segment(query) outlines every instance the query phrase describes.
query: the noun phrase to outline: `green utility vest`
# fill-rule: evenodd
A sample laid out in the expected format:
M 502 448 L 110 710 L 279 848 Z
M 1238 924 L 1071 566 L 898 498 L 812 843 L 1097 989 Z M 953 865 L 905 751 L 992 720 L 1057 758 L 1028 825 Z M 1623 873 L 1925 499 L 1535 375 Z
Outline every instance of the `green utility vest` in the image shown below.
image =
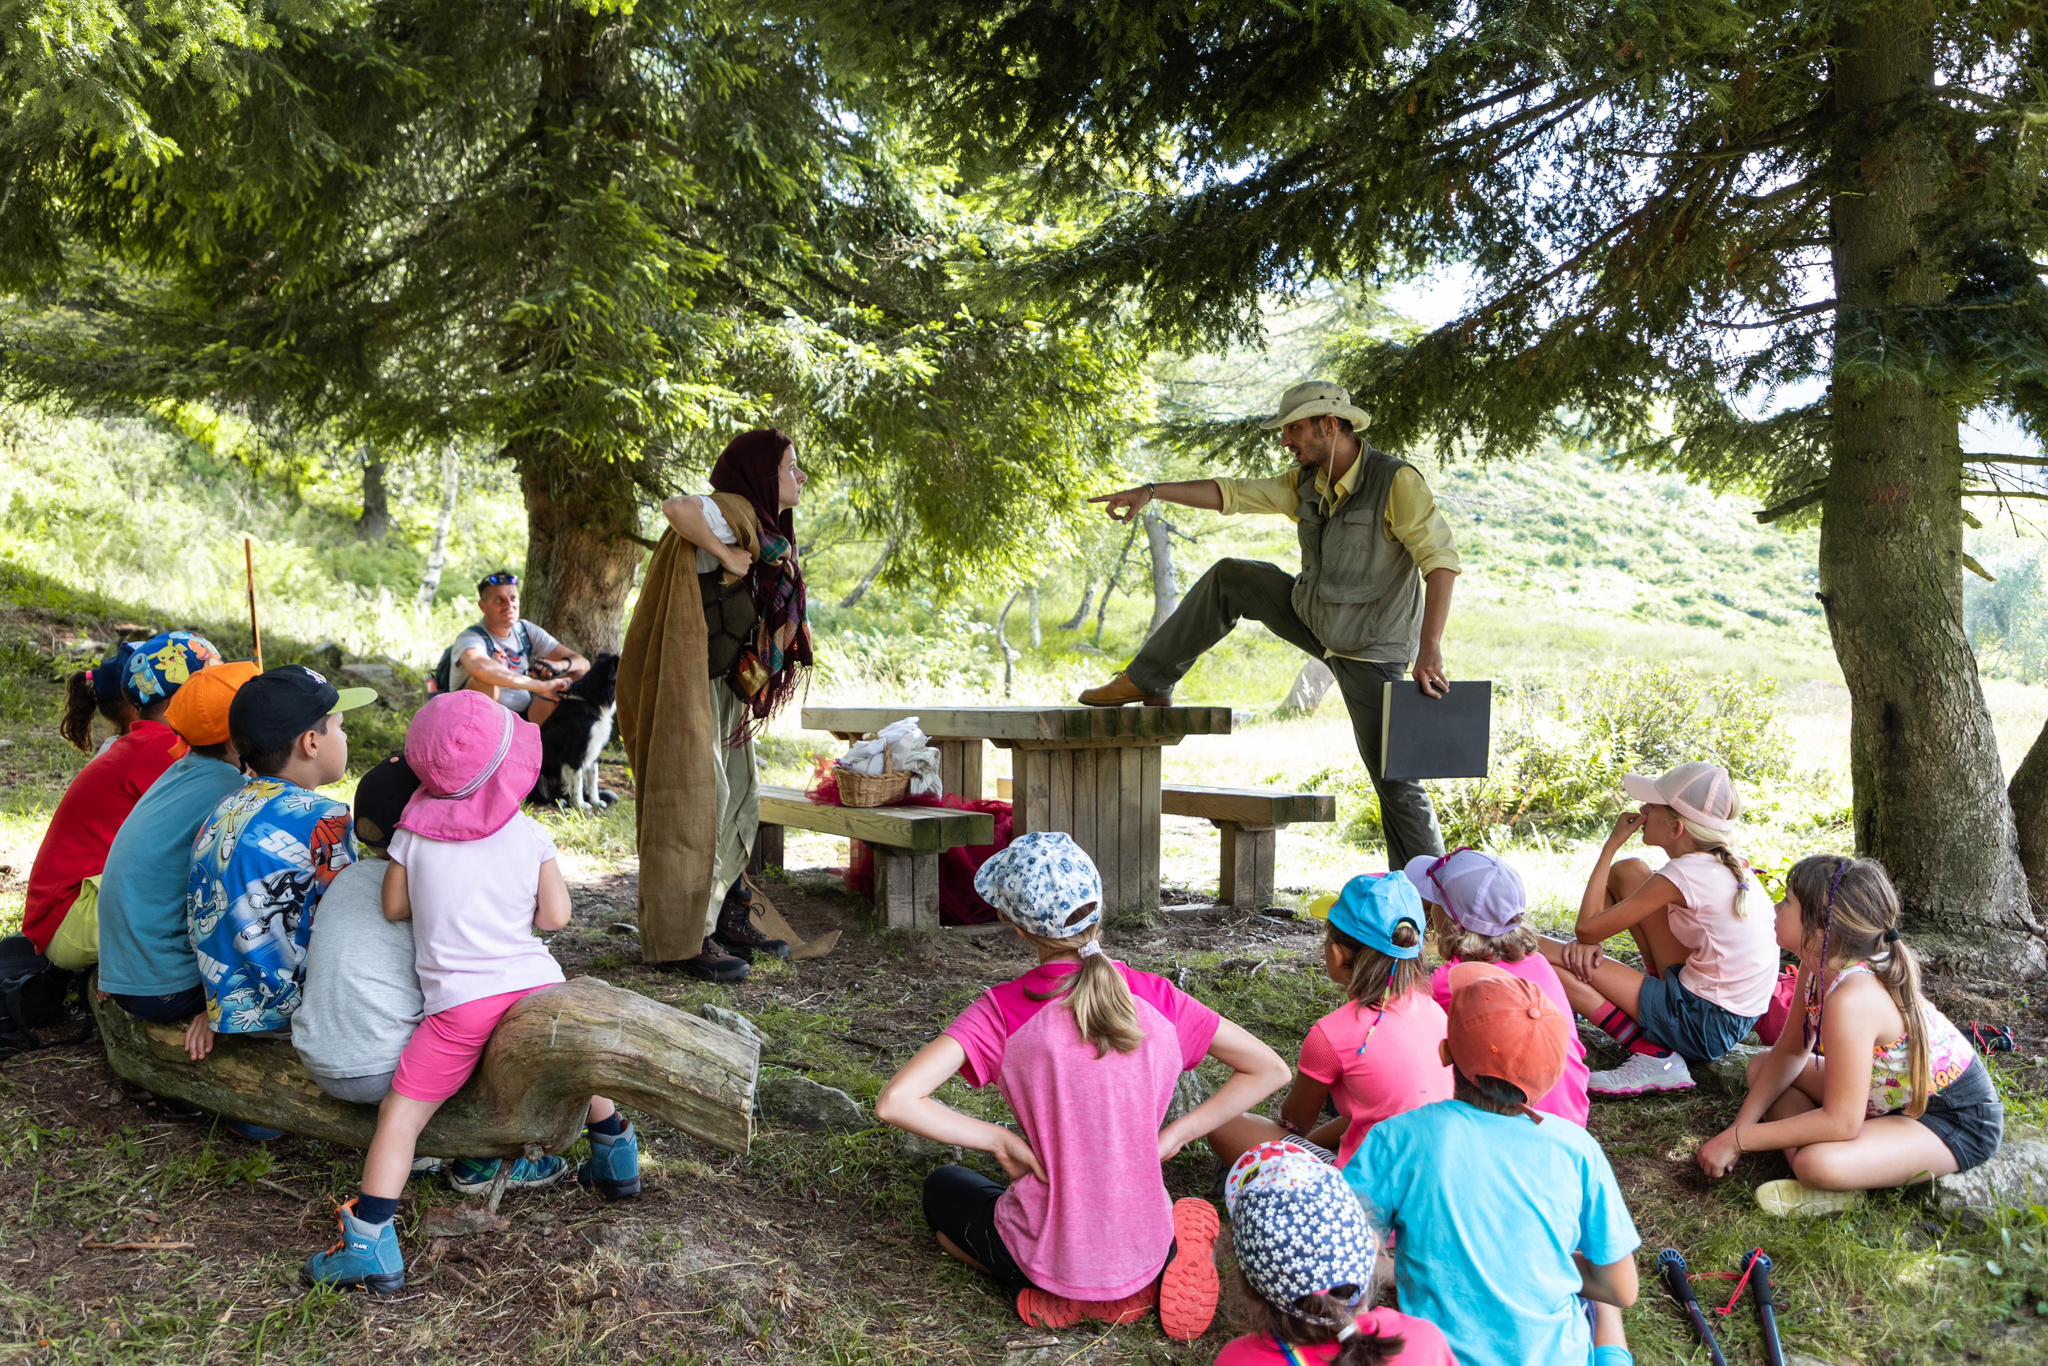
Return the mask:
M 1386 530 L 1385 517 L 1393 481 L 1407 463 L 1365 445 L 1360 452 L 1361 465 L 1352 494 L 1331 517 L 1316 490 L 1316 471 L 1304 469 L 1299 480 L 1298 531 L 1303 565 L 1291 593 L 1295 611 L 1331 653 L 1372 662 L 1406 664 L 1418 653 L 1424 596 L 1422 581 L 1410 551 Z

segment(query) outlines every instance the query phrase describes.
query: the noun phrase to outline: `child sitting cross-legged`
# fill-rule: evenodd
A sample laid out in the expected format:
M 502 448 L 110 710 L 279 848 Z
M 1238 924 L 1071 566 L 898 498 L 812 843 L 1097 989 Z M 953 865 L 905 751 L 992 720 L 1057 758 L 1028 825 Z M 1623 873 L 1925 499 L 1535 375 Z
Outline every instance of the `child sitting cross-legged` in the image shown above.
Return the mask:
M 534 931 L 559 931 L 570 919 L 571 901 L 547 832 L 518 808 L 536 779 L 542 757 L 538 728 L 479 692 L 465 690 L 432 697 L 410 723 L 404 755 L 422 785 L 406 805 L 388 845 L 382 897 L 387 920 L 413 920 L 415 961 L 422 985 L 424 1017 L 400 1056 L 365 1164 L 360 1195 L 339 1209 L 340 1242 L 308 1260 L 307 1280 L 388 1294 L 404 1288 L 404 1261 L 392 1223 L 422 1129 L 473 1074 L 497 1024 L 519 1001 L 560 984 L 565 975 Z M 587 1131 L 593 1150 L 578 1177 L 610 1200 L 636 1197 L 640 1188 L 637 1138 L 608 1099 L 591 1097 Z
M 1557 972 L 1538 950 L 1539 936 L 1525 923 L 1526 895 L 1521 878 L 1511 864 L 1468 847 L 1444 857 L 1423 856 L 1411 861 L 1406 871 L 1427 904 L 1435 908 L 1433 943 L 1444 962 L 1431 977 L 1432 996 L 1447 1010 L 1451 999 L 1450 972 L 1457 963 L 1468 961 L 1492 963 L 1511 975 L 1534 983 L 1568 1020 L 1573 1011 Z M 1573 1030 L 1563 1074 L 1554 1088 L 1533 1103 L 1536 1110 L 1564 1118 L 1585 1128 L 1589 1114 L 1588 1069 L 1584 1044 Z
M 1352 877 L 1329 910 L 1322 958 L 1326 975 L 1346 989 L 1347 1001 L 1311 1027 L 1301 1049 L 1297 1076 L 1282 1107 L 1279 1124 L 1257 1115 L 1242 1115 L 1219 1127 L 1210 1137 L 1211 1146 L 1226 1165 L 1254 1146 L 1290 1134 L 1304 1136 L 1319 1149 L 1334 1149 L 1337 1166 L 1349 1161 L 1377 1122 L 1451 1096 L 1451 1075 L 1437 1051 L 1445 1035 L 1445 1011 L 1431 996 L 1421 952 L 1425 912 L 1415 886 L 1400 871 L 1388 875 Z M 1338 1117 L 1318 1126 L 1326 1100 L 1334 1102 Z
M 1250 1151 L 1232 1167 L 1224 1188 L 1246 1311 L 1254 1331 L 1229 1343 L 1215 1360 L 1220 1366 L 1456 1366 L 1443 1332 L 1430 1322 L 1387 1308 L 1362 1308 L 1371 1294 L 1379 1243 L 1362 1206 L 1336 1169 L 1289 1142 Z
M 1401 1308 L 1441 1327 L 1459 1361 L 1469 1366 L 1520 1366 L 1541 1362 L 1621 1366 L 1630 1361 L 1618 1311 L 1634 1302 L 1639 1285 L 1632 1255 L 1641 1243 L 1610 1165 L 1597 1141 L 1576 1124 L 1535 1112 L 1527 1102 L 1555 1087 L 1569 1051 L 1570 1024 L 1536 985 L 1485 963 L 1464 963 L 1451 969 L 1452 1000 L 1443 1057 L 1455 1071 L 1455 1097 L 1378 1124 L 1343 1174 L 1381 1226 L 1399 1236 L 1396 1282 Z M 1587 1301 L 1594 1302 L 1598 1327 L 1588 1323 Z
M 1163 979 L 1112 960 L 1099 943 L 1101 879 L 1085 852 L 1065 834 L 1034 832 L 1019 838 L 978 870 L 975 885 L 1040 959 L 1030 972 L 983 995 L 893 1077 L 875 1103 L 878 1119 L 930 1139 L 993 1154 L 1010 1180 L 1006 1186 L 962 1166 L 939 1167 L 924 1182 L 923 1209 L 942 1249 L 1016 1293 L 1016 1312 L 1032 1327 L 1065 1328 L 1083 1320 L 1134 1323 L 1157 1307 L 1165 1334 L 1183 1342 L 1199 1338 L 1213 1321 L 1220 1286 L 1212 1254 L 1221 1221 L 1206 1200 L 1168 1198 L 1161 1164 L 1227 1117 L 1240 1114 L 1286 1081 L 1286 1064 L 1264 1044 Z M 1023 1132 L 961 1114 L 931 1097 L 956 1072 L 972 1087 L 998 1086 Z M 1210 1099 L 1176 1122 L 1164 1123 L 1180 1074 L 1212 1056 L 1236 1072 Z
M 1749 1063 L 1749 1092 L 1733 1123 L 1703 1146 L 1697 1161 L 1710 1178 L 1725 1177 L 1743 1153 L 1782 1151 L 1795 1177 L 1766 1182 L 1756 1193 L 1765 1211 L 1783 1216 L 1835 1213 L 1861 1200 L 1863 1190 L 1894 1187 L 1973 1168 L 1997 1153 L 2003 1134 L 2003 1108 L 1988 1071 L 1957 1028 L 1921 992 L 1918 959 L 1901 937 L 1901 904 L 1883 868 L 1874 861 L 1815 855 L 1793 866 L 1776 917 L 1777 943 L 1800 958 L 1794 1001 L 1804 1006 L 1803 1029 L 1785 1028 L 1772 1048 Z

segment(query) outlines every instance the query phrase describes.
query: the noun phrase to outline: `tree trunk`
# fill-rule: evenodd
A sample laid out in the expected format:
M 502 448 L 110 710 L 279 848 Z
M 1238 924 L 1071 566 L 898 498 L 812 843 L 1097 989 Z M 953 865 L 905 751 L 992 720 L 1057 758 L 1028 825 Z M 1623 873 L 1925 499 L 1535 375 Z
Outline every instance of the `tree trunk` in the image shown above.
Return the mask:
M 1118 588 L 1124 567 L 1134 543 L 1139 528 L 1134 524 L 1128 533 L 1113 569 L 1104 587 L 1097 608 L 1092 644 L 1099 648 L 1104 630 L 1106 615 L 1110 602 Z
M 1154 600 L 1154 608 L 1147 635 L 1157 631 L 1177 607 L 1179 594 L 1171 543 L 1171 528 L 1155 505 L 1148 504 L 1142 514 L 1150 551 Z
M 851 609 L 865 596 L 900 546 L 903 535 L 903 530 L 899 527 L 890 534 L 881 553 L 856 585 L 839 603 L 840 609 Z
M 1279 709 L 1283 715 L 1309 715 L 1315 712 L 1335 682 L 1334 674 L 1322 660 L 1310 658 L 1303 663 Z
M 1003 695 L 1007 700 L 1012 694 L 1014 652 L 1007 642 L 1007 620 L 1023 590 L 1013 592 L 1000 613 L 996 625 L 996 641 L 1003 663 Z
M 388 537 L 391 525 L 384 456 L 373 448 L 365 448 L 363 452 L 362 510 L 357 523 L 358 538 L 366 540 L 382 540 Z
M 2014 818 L 2020 859 L 2033 901 L 2048 905 L 2048 725 L 2044 725 L 2015 774 L 2007 791 Z
M 1034 585 L 1027 590 L 1028 596 L 1030 636 L 1033 649 L 1043 648 L 1043 637 L 1040 606 L 1040 592 L 1038 586 Z
M 1889 358 L 1881 335 L 1894 311 L 1936 305 L 1945 295 L 1940 258 L 1920 239 L 1919 224 L 1938 210 L 1933 129 L 1920 107 L 1933 101 L 1932 15 L 1926 0 L 1874 11 L 1840 31 L 1835 72 L 1838 178 L 1845 187 L 1831 203 L 1836 298 L 1831 464 L 1825 487 L 1819 562 L 1823 605 L 1850 694 L 1855 838 L 1859 852 L 1882 861 L 1899 887 L 1913 931 L 1942 940 L 1949 956 L 2010 968 L 2026 949 L 2012 929 L 2027 897 L 1998 752 L 1962 616 L 1962 468 L 1957 415 L 1917 375 L 1910 355 Z
M 1090 608 L 1093 604 L 1095 587 L 1093 577 L 1084 580 L 1083 595 L 1072 616 L 1066 621 L 1062 623 L 1059 629 L 1066 631 L 1078 631 L 1086 621 Z
M 437 595 L 447 558 L 447 544 L 458 500 L 460 480 L 459 451 L 451 441 L 444 449 L 442 457 L 443 500 L 436 521 L 435 533 L 417 601 L 421 608 L 431 607 Z
M 625 601 L 644 553 L 639 537 L 640 490 L 622 466 L 591 463 L 580 458 L 555 436 L 533 436 L 513 441 L 505 449 L 520 471 L 529 526 L 522 613 L 584 656 L 620 649 Z
M 758 1045 L 651 999 L 592 978 L 579 978 L 517 1004 L 495 1028 L 474 1077 L 435 1114 L 420 1138 L 420 1151 L 480 1157 L 520 1154 L 529 1142 L 559 1152 L 576 1140 L 590 1095 L 598 1093 L 724 1150 L 745 1153 L 750 1143 Z M 338 1101 L 318 1088 L 287 1040 L 221 1036 L 208 1059 L 194 1064 L 184 1051 L 182 1026 L 145 1024 L 89 990 L 110 1066 L 117 1075 L 161 1097 L 182 1101 L 229 1118 L 366 1149 L 377 1123 L 377 1108 Z

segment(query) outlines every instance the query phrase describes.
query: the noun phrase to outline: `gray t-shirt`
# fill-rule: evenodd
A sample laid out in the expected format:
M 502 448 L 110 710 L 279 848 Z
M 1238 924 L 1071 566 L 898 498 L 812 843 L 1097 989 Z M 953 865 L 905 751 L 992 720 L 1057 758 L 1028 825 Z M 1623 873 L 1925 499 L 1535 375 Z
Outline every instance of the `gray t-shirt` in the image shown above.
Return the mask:
M 322 1078 L 351 1078 L 392 1072 L 414 1031 L 424 1017 L 423 995 L 415 967 L 411 922 L 390 922 L 383 917 L 381 893 L 389 862 L 369 856 L 339 873 L 324 895 L 306 953 L 301 1005 L 291 1017 L 292 1042 L 309 1071 Z
M 466 651 L 477 649 L 499 667 L 521 675 L 530 674 L 533 660 L 546 660 L 562 643 L 534 622 L 521 619 L 508 640 L 492 636 L 482 622 L 467 628 L 456 639 L 453 646 L 454 656 L 451 668 L 451 685 L 458 689 L 467 685 L 469 675 L 463 661 Z M 500 701 L 516 712 L 525 713 L 533 694 L 523 690 L 507 688 L 500 692 Z

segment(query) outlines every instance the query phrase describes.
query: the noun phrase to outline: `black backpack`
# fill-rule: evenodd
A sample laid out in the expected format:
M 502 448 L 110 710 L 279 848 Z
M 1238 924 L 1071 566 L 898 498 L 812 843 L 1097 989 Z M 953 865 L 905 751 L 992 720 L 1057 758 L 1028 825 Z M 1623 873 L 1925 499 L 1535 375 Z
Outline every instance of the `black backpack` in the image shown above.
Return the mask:
M 64 1015 L 64 1006 L 76 974 L 53 966 L 25 935 L 15 934 L 0 938 L 0 1056 L 7 1056 L 42 1046 L 34 1031 L 56 1023 Z
M 455 657 L 455 646 L 452 642 L 442 653 L 432 671 L 429 693 L 446 693 L 453 690 L 452 673 Z M 527 657 L 529 670 L 533 664 L 530 636 L 522 619 L 517 628 L 521 653 Z M 479 622 L 470 628 L 481 632 L 488 643 L 493 639 L 484 623 Z M 487 652 L 495 654 L 487 644 Z

